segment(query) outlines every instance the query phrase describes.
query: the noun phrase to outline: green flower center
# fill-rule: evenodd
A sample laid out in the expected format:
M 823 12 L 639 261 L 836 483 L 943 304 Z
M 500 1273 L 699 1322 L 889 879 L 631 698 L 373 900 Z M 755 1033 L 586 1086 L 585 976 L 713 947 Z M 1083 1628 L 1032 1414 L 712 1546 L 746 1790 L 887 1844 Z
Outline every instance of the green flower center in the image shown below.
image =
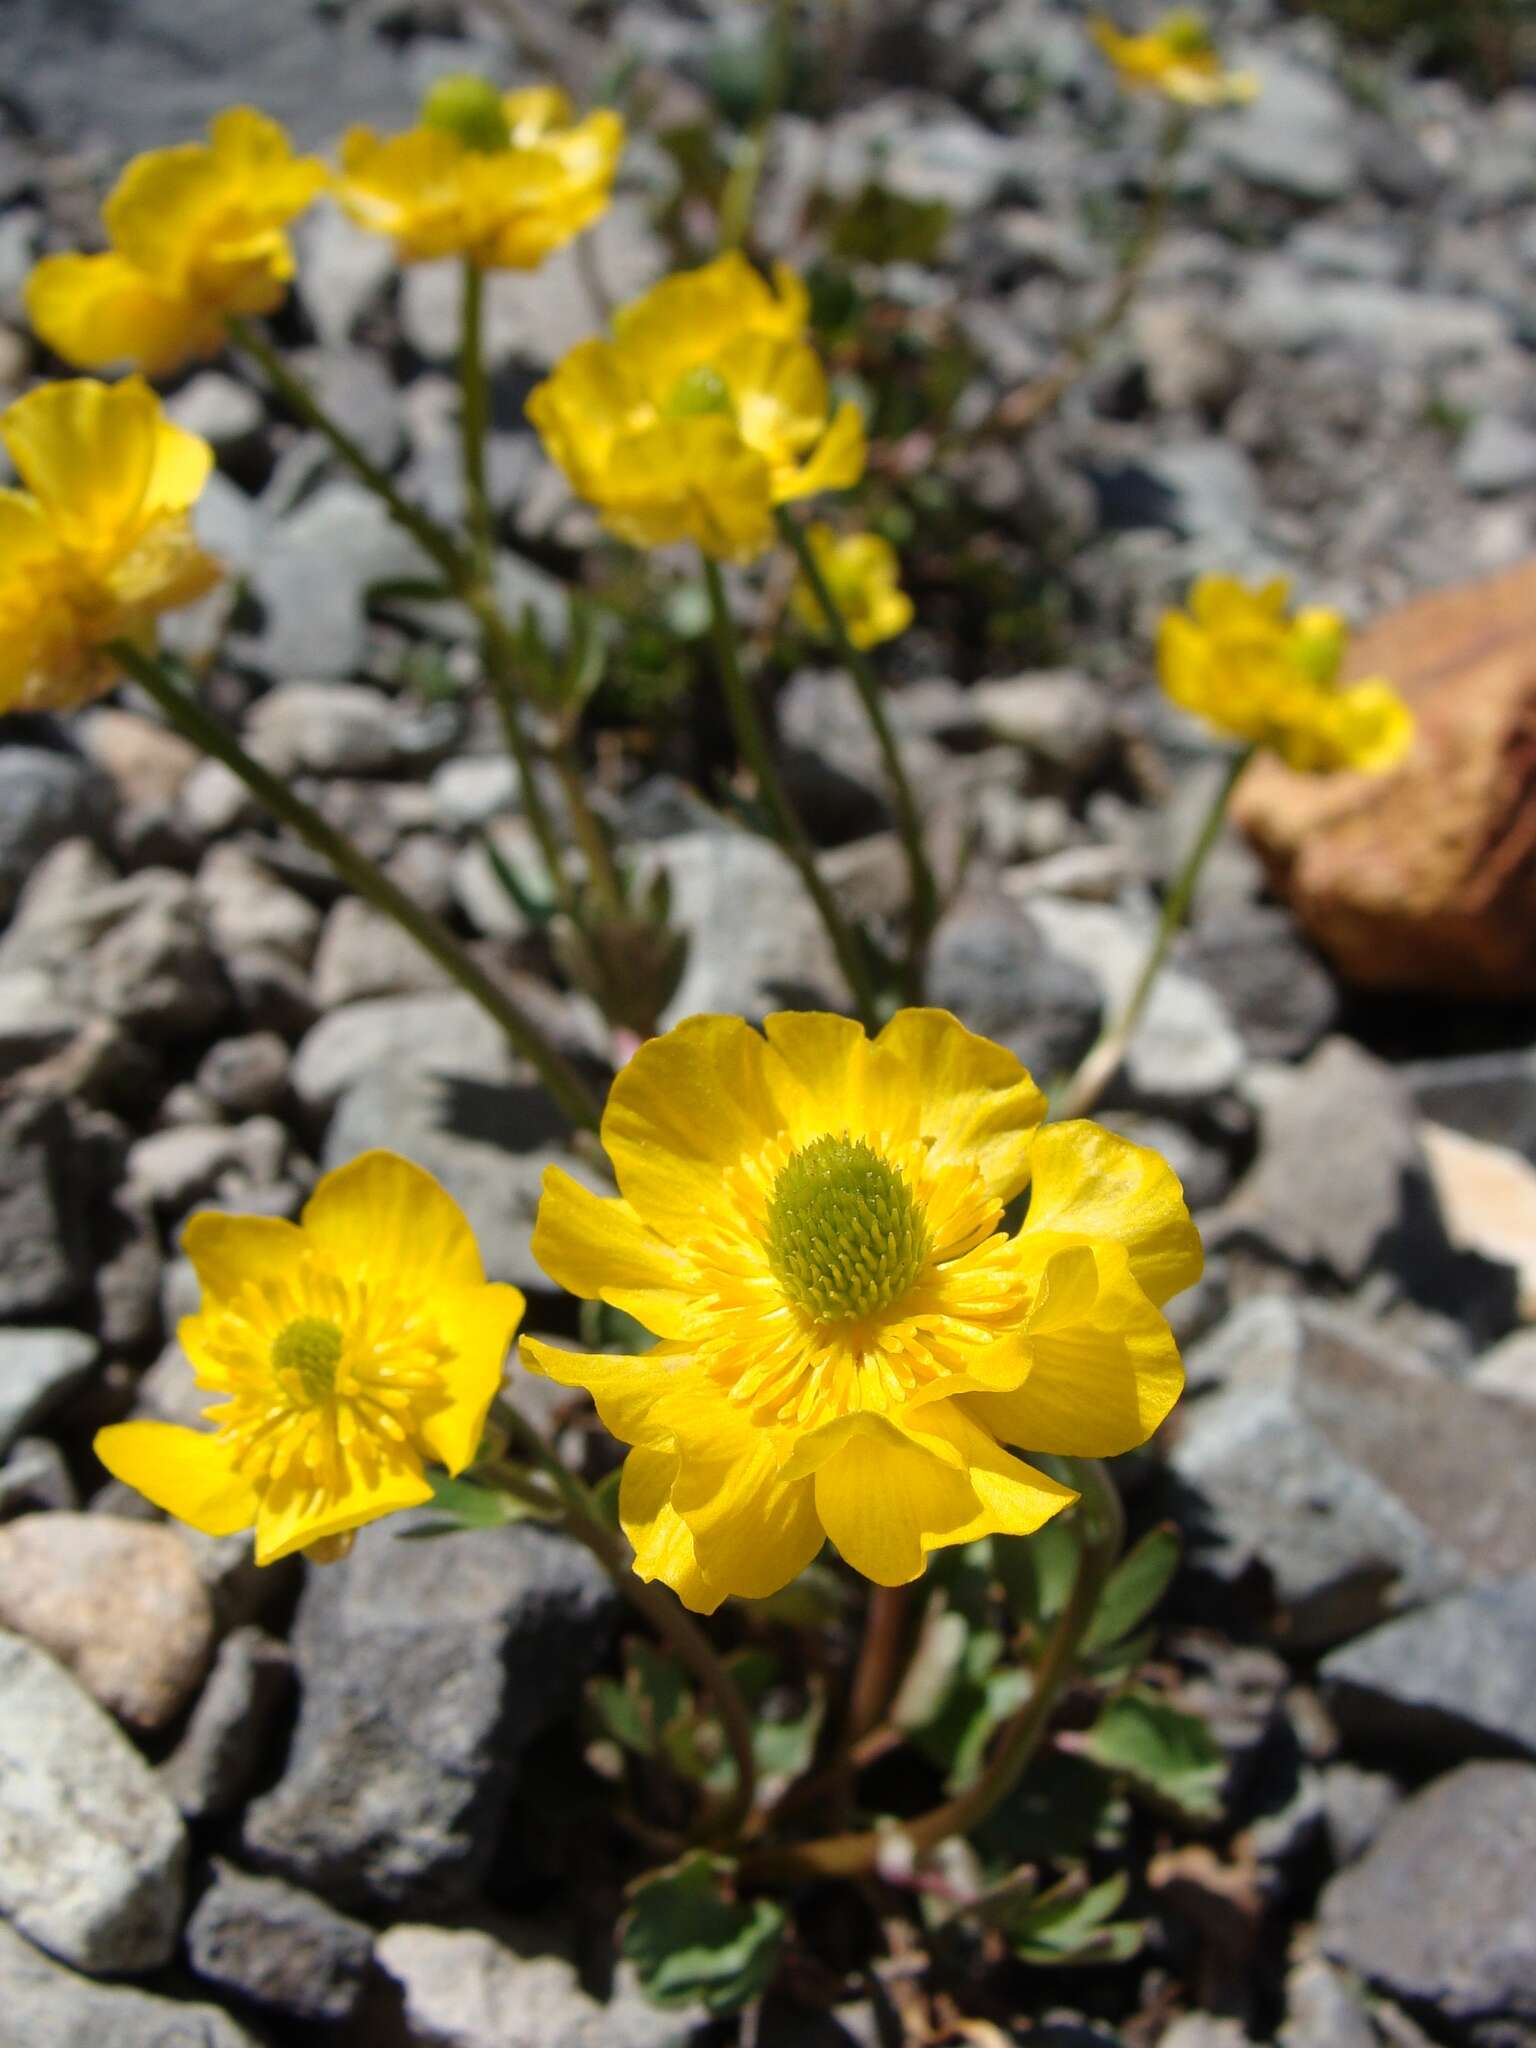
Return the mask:
M 511 133 L 500 92 L 490 81 L 472 74 L 452 74 L 435 81 L 422 101 L 421 118 L 425 126 L 453 134 L 470 150 L 487 154 L 505 150 L 511 146 Z
M 794 1152 L 776 1178 L 768 1204 L 766 1246 L 770 1267 L 788 1299 L 822 1323 L 853 1322 L 891 1306 L 911 1288 L 926 1261 L 929 1247 L 918 1205 L 900 1172 L 863 1139 L 827 1135 Z
M 343 1352 L 343 1333 L 334 1323 L 319 1317 L 302 1317 L 286 1325 L 273 1342 L 270 1355 L 272 1367 L 278 1372 L 295 1376 L 307 1401 L 318 1402 L 329 1397 L 334 1390 L 336 1370 Z
M 698 365 L 683 374 L 672 388 L 662 409 L 665 416 L 674 419 L 733 413 L 733 404 L 729 388 L 721 374 L 710 365 Z

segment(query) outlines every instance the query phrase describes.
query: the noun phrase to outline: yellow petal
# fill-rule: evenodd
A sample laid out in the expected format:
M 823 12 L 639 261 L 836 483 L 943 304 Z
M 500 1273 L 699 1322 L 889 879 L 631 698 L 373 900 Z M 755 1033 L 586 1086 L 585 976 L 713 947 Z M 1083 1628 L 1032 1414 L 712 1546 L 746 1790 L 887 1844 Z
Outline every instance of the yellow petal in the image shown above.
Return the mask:
M 162 418 L 157 423 L 153 461 L 145 492 L 144 512 L 151 516 L 185 513 L 195 504 L 213 468 L 213 450 L 208 442 Z
M 255 1560 L 265 1566 L 306 1547 L 432 1499 L 432 1489 L 414 1455 L 371 1434 L 361 1436 L 342 1455 L 344 1481 L 334 1492 L 318 1492 L 304 1476 L 291 1473 L 265 1488 L 256 1517 Z
M 26 312 L 35 331 L 51 350 L 78 368 L 99 369 L 127 362 L 150 376 L 168 375 L 194 356 L 214 354 L 223 343 L 223 321 L 168 290 L 117 253 L 109 252 L 97 255 L 63 254 L 44 258 L 31 273 L 25 288 Z
M 472 1230 L 459 1206 L 431 1174 L 395 1153 L 376 1149 L 323 1176 L 300 1218 L 305 1235 L 346 1269 L 361 1275 L 376 1275 L 401 1293 L 480 1286 L 485 1282 L 484 1269 Z
M 780 1477 L 771 1437 L 747 1418 L 712 1381 L 704 1380 L 688 1394 L 673 1394 L 661 1411 L 673 1428 L 679 1463 L 671 1488 L 671 1505 L 689 1528 L 698 1565 L 712 1585 L 741 1598 L 764 1598 L 781 1589 L 814 1558 L 823 1541 L 810 1480 L 787 1483 Z
M 51 528 L 36 500 L 21 492 L 0 488 L 0 580 L 24 575 L 40 561 L 56 551 L 57 544 Z
M 852 488 L 864 474 L 867 450 L 862 414 L 851 400 L 840 405 L 817 449 L 800 469 L 775 479 L 775 500 L 782 503 L 832 490 Z
M 227 174 L 204 143 L 189 143 L 139 154 L 129 161 L 101 212 L 112 248 L 167 291 L 184 296 L 188 260 L 201 245 L 210 218 L 227 193 Z
M 789 337 L 799 332 L 798 308 L 784 305 L 753 266 L 737 252 L 730 252 L 695 270 L 674 273 L 615 314 L 612 325 L 616 345 L 642 370 L 658 405 L 691 367 L 715 363 L 725 348 L 741 334 L 756 332 Z
M 213 1434 L 157 1421 L 136 1421 L 105 1427 L 93 1439 L 96 1455 L 111 1474 L 172 1515 L 210 1536 L 226 1536 L 251 1526 L 257 1514 L 258 1498 L 248 1481 L 234 1469 L 227 1447 Z
M 1043 1126 L 1033 1148 L 1029 1206 L 1021 1239 L 1040 1233 L 1056 1233 L 1080 1240 L 1104 1240 L 1125 1246 L 1131 1272 L 1150 1301 L 1160 1304 L 1200 1279 L 1204 1254 L 1177 1177 L 1162 1157 L 1086 1120 Z
M 873 1415 L 862 1418 L 863 1427 L 815 1473 L 815 1509 L 827 1535 L 852 1569 L 881 1585 L 904 1584 L 921 1576 L 928 1550 L 954 1541 L 976 1521 L 982 1509 L 967 1473 L 924 1449 L 886 1421 Z
M 748 562 L 770 545 L 774 535 L 769 466 L 761 454 L 744 443 L 733 421 L 718 415 L 665 420 L 615 441 L 590 491 L 612 533 L 638 546 L 651 547 L 690 541 L 717 560 Z
M 96 550 L 139 525 L 146 492 L 156 463 L 159 406 L 149 387 L 136 377 L 115 386 L 84 377 L 39 386 L 0 415 L 0 433 L 22 479 L 67 544 L 85 551 Z
M 932 1008 L 901 1010 L 879 1033 L 869 1071 L 871 1120 L 902 1138 L 924 1138 L 935 1165 L 973 1166 L 996 1201 L 1007 1202 L 1027 1183 L 1036 1131 L 1045 1113 L 1045 1099 L 1026 1070 L 1010 1052 L 966 1030 L 950 1013 Z
M 1373 678 L 1342 690 L 1335 700 L 1336 731 L 1343 765 L 1358 772 L 1377 774 L 1387 772 L 1398 765 L 1410 750 L 1417 732 L 1414 714 L 1389 682 Z
M 588 1391 L 607 1430 L 620 1441 L 631 1444 L 667 1443 L 670 1431 L 657 1417 L 661 1401 L 701 1376 L 694 1358 L 677 1347 L 662 1345 L 650 1353 L 634 1355 L 574 1353 L 525 1336 L 518 1347 L 525 1368 L 559 1384 Z
M 646 1228 L 627 1201 L 598 1197 L 558 1167 L 547 1168 L 532 1243 L 533 1257 L 556 1284 L 582 1299 L 601 1299 L 629 1314 L 661 1337 L 682 1337 L 690 1324 L 692 1268 L 670 1246 Z
M 1015 1391 L 964 1395 L 959 1405 L 992 1436 L 1034 1452 L 1102 1458 L 1120 1455 L 1146 1442 L 1183 1392 L 1184 1373 L 1175 1341 L 1166 1321 L 1133 1280 L 1124 1248 L 1102 1244 L 1093 1247 L 1098 1279 L 1096 1297 L 1079 1317 L 1063 1320 L 1026 1340 L 1032 1363 L 1027 1378 Z
M 234 1301 L 254 1274 L 274 1279 L 296 1275 L 305 1255 L 305 1238 L 298 1225 L 281 1218 L 206 1211 L 195 1214 L 182 1231 L 181 1247 L 194 1266 L 206 1304 Z
M 726 1588 L 713 1585 L 698 1568 L 693 1541 L 686 1524 L 671 1506 L 670 1494 L 678 1463 L 676 1453 L 641 1448 L 630 1451 L 621 1474 L 619 1512 L 621 1525 L 635 1552 L 635 1573 L 645 1581 L 661 1580 L 694 1612 L 708 1614 L 714 1612 L 727 1596 Z
M 881 1128 L 870 1120 L 866 1085 L 872 1046 L 860 1022 L 830 1012 L 777 1012 L 766 1017 L 762 1029 L 786 1077 L 774 1082 L 774 1092 L 782 1106 L 787 1128 L 796 1146 L 829 1132 L 859 1136 Z
M 774 1092 L 765 1040 L 739 1017 L 703 1015 L 686 1020 L 671 1031 L 644 1044 L 615 1079 L 602 1122 L 602 1139 L 623 1193 L 643 1222 L 669 1243 L 683 1245 L 712 1226 L 737 1231 L 736 1210 L 722 1177 L 745 1157 L 755 1156 L 784 1123 Z
M 1080 1497 L 1076 1491 L 1023 1462 L 1001 1447 L 992 1434 L 973 1417 L 971 1400 L 933 1403 L 913 1418 L 912 1429 L 930 1432 L 935 1443 L 946 1443 L 960 1456 L 979 1506 L 973 1521 L 943 1536 L 943 1543 L 970 1542 L 991 1534 L 1029 1535 Z
M 512 1286 L 499 1283 L 457 1290 L 433 1291 L 430 1315 L 442 1340 L 452 1354 L 440 1370 L 451 1405 L 421 1421 L 421 1435 L 431 1453 L 453 1474 L 463 1470 L 474 1457 L 481 1440 L 490 1406 L 501 1386 L 508 1350 L 525 1308 L 524 1296 Z

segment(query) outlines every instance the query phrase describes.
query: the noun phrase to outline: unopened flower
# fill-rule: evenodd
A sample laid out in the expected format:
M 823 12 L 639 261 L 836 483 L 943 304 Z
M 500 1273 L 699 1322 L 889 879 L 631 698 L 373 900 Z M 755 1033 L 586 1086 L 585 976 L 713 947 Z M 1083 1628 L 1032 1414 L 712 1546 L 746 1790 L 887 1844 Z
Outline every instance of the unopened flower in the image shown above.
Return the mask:
M 840 534 L 822 522 L 810 526 L 806 536 L 820 571 L 848 629 L 853 646 L 863 650 L 900 635 L 911 624 L 914 610 L 911 599 L 900 585 L 897 553 L 885 539 L 873 533 Z M 828 628 L 815 592 L 803 575 L 792 588 L 792 606 L 797 617 L 810 631 L 825 637 Z
M 1200 1276 L 1202 1253 L 1176 1177 L 1160 1157 L 1086 1121 L 1042 1126 L 1045 1101 L 1017 1059 L 936 1009 L 901 1011 L 872 1042 L 857 1023 L 833 1014 L 776 1014 L 760 1033 L 734 1016 L 698 1016 L 643 1046 L 615 1081 L 601 1129 L 621 1198 L 601 1199 L 555 1168 L 546 1172 L 534 1256 L 563 1287 L 624 1309 L 663 1340 L 644 1356 L 580 1355 L 525 1340 L 525 1362 L 558 1383 L 589 1388 L 608 1429 L 633 1447 L 624 1468 L 619 1508 L 642 1578 L 666 1580 L 692 1609 L 711 1612 L 726 1596 L 765 1597 L 789 1581 L 830 1537 L 851 1567 L 882 1585 L 916 1579 L 930 1551 L 995 1532 L 1029 1534 L 1076 1496 L 1004 1447 L 1106 1457 L 1144 1442 L 1182 1391 L 1179 1353 L 1158 1305 Z M 1024 1226 L 1005 1235 L 1003 1209 L 1029 1187 Z
M 1148 33 L 1127 35 L 1103 18 L 1090 23 L 1090 34 L 1113 66 L 1120 84 L 1129 91 L 1154 91 L 1185 107 L 1208 108 L 1247 102 L 1256 96 L 1259 84 L 1252 74 L 1226 70 L 1202 16 L 1193 10 L 1175 10 Z
M 532 269 L 594 222 L 606 209 L 624 139 L 624 122 L 614 111 L 598 110 L 577 121 L 564 93 L 546 86 L 502 95 L 486 81 L 463 76 L 442 80 L 427 97 L 420 126 L 387 138 L 361 126 L 345 134 L 336 196 L 351 218 L 365 229 L 394 238 L 401 260 L 411 262 L 464 256 L 482 268 Z
M 326 182 L 326 168 L 316 159 L 294 155 L 282 126 L 253 109 L 236 106 L 211 122 L 208 140 L 140 154 L 128 164 L 102 210 L 110 247 L 104 254 L 67 254 L 44 258 L 28 280 L 24 298 L 31 323 L 44 342 L 69 362 L 89 369 L 127 362 L 152 377 L 221 350 L 228 317 L 265 314 L 280 304 L 296 267 L 286 227 L 308 206 Z
M 107 646 L 118 638 L 150 644 L 157 615 L 201 597 L 219 578 L 221 566 L 197 544 L 188 516 L 213 466 L 209 444 L 167 421 L 151 388 L 136 377 L 112 386 L 87 378 L 39 386 L 0 414 L 0 435 L 25 488 L 0 490 L 0 711 L 73 708 L 111 687 L 119 672 Z
M 1159 676 L 1170 699 L 1232 737 L 1270 749 L 1296 770 L 1383 772 L 1396 766 L 1411 744 L 1416 726 L 1411 711 L 1389 682 L 1375 678 L 1344 686 L 1338 679 L 1349 639 L 1346 623 L 1335 611 L 1313 607 L 1286 617 L 1289 585 L 1283 578 L 1252 588 L 1231 577 L 1205 576 L 1194 583 L 1187 612 L 1169 611 L 1161 623 L 1158 646 Z
M 527 412 L 552 458 L 618 537 L 645 548 L 689 539 L 715 559 L 748 560 L 772 544 L 774 506 L 859 481 L 866 451 L 861 416 L 851 401 L 832 409 L 823 368 L 806 338 L 809 299 L 799 278 L 780 267 L 772 288 L 740 254 L 730 253 L 699 269 L 670 276 L 614 316 L 612 340 L 589 340 L 572 349 L 528 399 Z
M 430 1175 L 395 1154 L 370 1152 L 322 1178 L 299 1222 L 205 1212 L 191 1219 L 182 1240 L 202 1286 L 201 1308 L 177 1332 L 198 1384 L 212 1395 L 207 1431 L 154 1421 L 133 1421 L 99 1430 L 94 1445 L 105 1468 L 158 1506 L 211 1536 L 254 1528 L 256 1561 L 265 1565 L 301 1549 L 323 1558 L 343 1553 L 357 1527 L 431 1498 L 428 1463 L 459 1473 L 474 1458 L 524 1299 L 513 1287 L 487 1283 L 472 1231 L 459 1208 Z

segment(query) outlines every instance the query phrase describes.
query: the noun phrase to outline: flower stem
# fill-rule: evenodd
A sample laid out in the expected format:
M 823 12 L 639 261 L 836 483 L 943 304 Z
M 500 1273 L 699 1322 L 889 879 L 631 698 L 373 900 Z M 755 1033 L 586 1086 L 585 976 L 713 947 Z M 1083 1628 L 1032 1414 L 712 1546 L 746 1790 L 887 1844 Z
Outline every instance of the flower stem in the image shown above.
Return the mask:
M 886 712 L 881 685 L 866 654 L 854 645 L 845 618 L 816 557 L 803 525 L 783 506 L 777 515 L 780 531 L 793 551 L 820 610 L 840 658 L 852 677 L 876 739 L 889 785 L 909 873 L 911 894 L 910 931 L 903 997 L 908 1004 L 923 1003 L 928 945 L 938 916 L 938 892 L 927 853 L 920 809 Z
M 601 1563 L 621 1593 L 669 1644 L 681 1662 L 708 1692 L 715 1706 L 735 1764 L 736 1782 L 731 1798 L 713 1818 L 711 1833 L 726 1842 L 738 1835 L 752 1810 L 757 1790 L 752 1721 L 738 1686 L 706 1635 L 669 1590 L 640 1579 L 635 1573 L 625 1540 L 607 1527 L 588 1489 L 564 1464 L 540 1431 L 510 1400 L 495 1403 L 494 1418 L 554 1482 L 567 1508 L 567 1528 Z
M 487 487 L 486 448 L 489 420 L 489 403 L 483 352 L 484 273 L 471 258 L 463 260 L 459 365 L 461 446 L 468 522 L 479 575 L 483 579 L 489 575 L 494 552 L 493 516 Z
M 1083 1540 L 1072 1590 L 1053 1627 L 1035 1671 L 1031 1695 L 1002 1730 L 987 1765 L 973 1783 L 949 1801 L 896 1829 L 835 1836 L 812 1842 L 764 1848 L 744 1858 L 741 1873 L 745 1881 L 789 1882 L 860 1875 L 876 1869 L 894 1831 L 915 1853 L 924 1853 L 951 1837 L 974 1829 L 1012 1792 L 1044 1739 L 1055 1705 L 1074 1668 L 1079 1646 L 1121 1546 L 1125 1521 L 1117 1494 L 1102 1465 L 1092 1460 L 1074 1462 L 1082 1490 Z
M 317 851 L 348 886 L 406 931 L 497 1024 L 515 1051 L 535 1067 L 554 1101 L 575 1126 L 597 1129 L 599 1108 L 588 1086 L 567 1059 L 505 991 L 488 976 L 444 923 L 409 897 L 385 873 L 283 781 L 259 764 L 230 732 L 174 681 L 158 661 L 127 641 L 115 641 L 109 650 L 119 665 L 147 691 L 177 730 L 236 774 L 266 808 Z
M 719 670 L 727 708 L 742 755 L 755 776 L 762 797 L 772 817 L 781 846 L 795 866 L 816 909 L 841 966 L 862 1021 L 872 1031 L 879 1022 L 876 994 L 857 934 L 846 921 L 816 862 L 814 849 L 792 805 L 767 740 L 750 687 L 743 673 L 734 625 L 718 564 L 706 556 L 703 561 Z
M 740 248 L 748 237 L 775 121 L 788 94 L 792 55 L 794 0 L 777 0 L 768 41 L 763 88 L 750 133 L 740 148 L 731 167 L 720 205 L 720 244 L 723 251 Z
M 846 1741 L 852 1747 L 878 1725 L 896 1690 L 912 1604 L 910 1586 L 889 1587 L 873 1585 L 870 1592 L 863 1637 L 849 1695 Z
M 1061 1114 L 1065 1119 L 1089 1115 L 1124 1058 L 1173 943 L 1187 919 L 1203 867 L 1220 834 L 1233 791 L 1257 749 L 1250 745 L 1232 756 L 1195 839 L 1165 899 L 1154 937 L 1128 1001 L 1114 1022 L 1103 1031 L 1061 1097 Z
M 288 367 L 259 326 L 243 318 L 231 315 L 226 324 L 231 340 L 258 363 L 271 385 L 292 411 L 323 438 L 440 568 L 453 588 L 460 591 L 472 572 L 453 538 L 417 507 L 404 498 L 381 468 L 369 458 L 359 444 L 320 404 L 304 382 Z

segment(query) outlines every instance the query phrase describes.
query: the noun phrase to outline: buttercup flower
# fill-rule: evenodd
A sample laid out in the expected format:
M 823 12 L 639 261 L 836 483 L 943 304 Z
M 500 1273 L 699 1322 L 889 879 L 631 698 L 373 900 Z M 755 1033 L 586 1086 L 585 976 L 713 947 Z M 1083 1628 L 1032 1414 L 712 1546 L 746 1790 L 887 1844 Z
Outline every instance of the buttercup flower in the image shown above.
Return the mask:
M 533 1252 L 566 1289 L 622 1308 L 663 1340 L 645 1356 L 578 1355 L 525 1339 L 524 1362 L 562 1384 L 589 1388 L 607 1428 L 632 1448 L 624 1468 L 619 1510 L 642 1578 L 666 1580 L 695 1611 L 776 1591 L 812 1560 L 828 1535 L 853 1569 L 884 1585 L 917 1578 L 930 1550 L 997 1532 L 1029 1534 L 1076 1496 L 1003 1446 L 1106 1457 L 1144 1442 L 1182 1390 L 1180 1356 L 1158 1305 L 1200 1276 L 1202 1253 L 1176 1177 L 1160 1157 L 1088 1122 L 1042 1126 L 1045 1101 L 1017 1059 L 936 1009 L 901 1011 L 872 1042 L 857 1023 L 832 1014 L 778 1014 L 759 1033 L 735 1016 L 698 1016 L 643 1046 L 615 1081 L 601 1130 L 621 1194 L 604 1200 L 553 1167 L 546 1175 Z M 1028 1186 L 1031 1202 L 1021 1230 L 1003 1234 L 1003 1208 Z
M 187 517 L 213 466 L 208 443 L 166 421 L 155 394 L 137 377 L 113 387 L 85 378 L 40 386 L 0 414 L 0 434 L 26 489 L 0 490 L 0 711 L 72 708 L 111 687 L 118 673 L 106 643 L 120 638 L 149 643 L 157 614 L 194 600 L 219 580 L 220 565 L 198 546 Z
M 889 543 L 874 533 L 839 534 L 825 523 L 815 523 L 806 532 L 818 566 L 843 617 L 853 646 L 864 650 L 902 634 L 911 623 L 914 609 L 910 598 L 900 585 L 898 557 Z M 809 630 L 823 636 L 826 632 L 825 620 L 810 583 L 802 575 L 791 593 L 794 613 Z
M 614 111 L 598 110 L 578 121 L 565 94 L 547 86 L 501 95 L 483 79 L 451 78 L 439 82 L 424 104 L 422 125 L 385 139 L 365 127 L 352 128 L 342 140 L 342 171 L 335 193 L 350 217 L 365 229 L 392 237 L 405 263 L 461 255 L 483 268 L 533 269 L 598 218 L 606 208 L 624 139 L 624 122 Z
M 202 1307 L 177 1332 L 199 1385 L 215 1396 L 209 1432 L 160 1422 L 127 1422 L 97 1432 L 96 1453 L 110 1472 L 204 1534 L 226 1535 L 254 1526 L 256 1561 L 265 1565 L 301 1549 L 322 1560 L 344 1554 L 357 1527 L 432 1497 L 423 1467 L 430 1461 L 458 1473 L 473 1459 L 524 1302 L 515 1288 L 487 1282 L 472 1233 L 461 1211 L 431 1176 L 393 1153 L 370 1152 L 322 1178 L 299 1222 L 203 1212 L 189 1222 L 182 1241 L 202 1286 Z
M 800 279 L 781 266 L 773 288 L 734 251 L 695 271 L 674 274 L 615 315 L 612 340 L 593 339 L 572 349 L 528 399 L 527 414 L 575 490 L 597 507 L 611 532 L 642 548 L 689 540 L 717 559 L 748 560 L 772 543 L 775 505 L 857 483 L 864 465 L 864 433 L 858 408 L 846 401 L 830 416 L 825 373 L 807 340 L 808 297 Z
M 1395 767 L 1411 745 L 1415 728 L 1412 712 L 1387 680 L 1372 679 L 1345 686 L 1337 680 L 1349 640 L 1346 622 L 1334 611 L 1313 607 L 1286 618 L 1289 584 L 1282 578 L 1254 588 L 1228 577 L 1205 576 L 1191 590 L 1188 614 L 1170 610 L 1161 623 L 1158 646 L 1159 675 L 1169 698 L 1234 738 L 1273 749 L 1291 768 L 1311 773 L 1348 769 L 1375 774 Z
M 248 107 L 222 112 L 209 126 L 210 140 L 145 153 L 130 161 L 102 210 L 110 247 L 103 255 L 64 254 L 43 259 L 29 278 L 24 296 L 28 315 L 39 336 L 64 359 L 86 369 L 128 362 L 152 377 L 167 373 L 193 358 L 216 354 L 224 344 L 227 317 L 270 313 L 281 302 L 295 269 L 286 226 L 312 202 L 327 180 L 319 160 L 294 155 L 281 125 Z
M 1090 23 L 1090 35 L 1113 66 L 1120 84 L 1129 91 L 1156 91 L 1177 103 L 1193 108 L 1218 107 L 1252 100 L 1259 89 L 1254 75 L 1225 70 L 1204 19 L 1194 10 L 1176 10 L 1165 17 L 1154 30 L 1138 35 L 1125 35 L 1103 18 Z

